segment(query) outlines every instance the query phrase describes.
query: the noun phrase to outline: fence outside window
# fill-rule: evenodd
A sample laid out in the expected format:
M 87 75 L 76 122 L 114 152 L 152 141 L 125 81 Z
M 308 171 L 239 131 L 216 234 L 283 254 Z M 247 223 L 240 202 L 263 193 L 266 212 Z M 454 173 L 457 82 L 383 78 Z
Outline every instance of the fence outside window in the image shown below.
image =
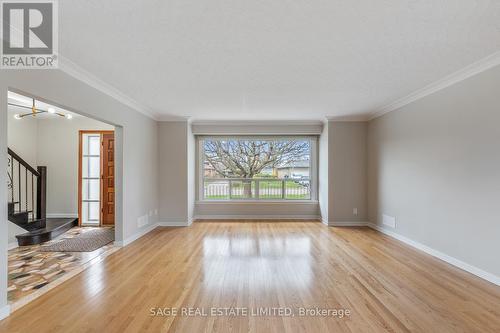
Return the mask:
M 254 200 L 262 200 L 271 199 L 280 200 L 307 200 L 311 199 L 311 182 L 309 178 L 291 179 L 287 178 L 283 179 L 267 178 L 258 179 L 236 178 L 204 178 L 203 199 L 208 200 L 235 200 L 239 199 Z

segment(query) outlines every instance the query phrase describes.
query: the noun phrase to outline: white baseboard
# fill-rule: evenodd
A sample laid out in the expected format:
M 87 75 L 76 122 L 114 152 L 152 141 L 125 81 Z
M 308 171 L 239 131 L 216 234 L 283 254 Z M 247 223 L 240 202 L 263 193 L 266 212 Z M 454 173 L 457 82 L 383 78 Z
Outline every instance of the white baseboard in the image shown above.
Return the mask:
M 49 213 L 45 215 L 47 216 L 45 217 L 50 218 L 78 218 L 78 214 L 76 213 Z
M 282 220 L 286 219 L 305 220 L 319 220 L 322 218 L 317 215 L 198 215 L 193 218 L 196 220 Z
M 448 263 L 472 274 L 490 282 L 496 285 L 500 286 L 500 277 L 469 264 L 436 250 L 418 242 L 412 240 L 393 231 L 387 229 L 382 226 L 372 223 L 368 223 L 367 226 L 373 229 L 383 233 L 413 247 Z
M 357 227 L 366 226 L 370 223 L 369 222 L 361 221 L 331 221 L 329 222 L 323 221 L 323 223 L 329 226 L 338 227 Z
M 192 220 L 187 220 L 189 221 L 174 221 L 162 222 L 158 222 L 158 226 L 165 227 L 187 227 L 191 225 L 192 224 Z
M 0 320 L 2 320 L 9 316 L 10 314 L 10 306 L 8 305 L 4 305 L 4 306 L 0 308 Z
M 13 243 L 9 243 L 8 246 L 8 250 L 11 250 L 20 246 L 18 244 L 17 242 L 11 242 Z
M 116 241 L 113 243 L 117 246 L 124 247 L 128 245 L 150 232 L 154 230 L 154 229 L 159 225 L 155 223 L 141 230 L 135 234 L 129 237 L 122 241 Z

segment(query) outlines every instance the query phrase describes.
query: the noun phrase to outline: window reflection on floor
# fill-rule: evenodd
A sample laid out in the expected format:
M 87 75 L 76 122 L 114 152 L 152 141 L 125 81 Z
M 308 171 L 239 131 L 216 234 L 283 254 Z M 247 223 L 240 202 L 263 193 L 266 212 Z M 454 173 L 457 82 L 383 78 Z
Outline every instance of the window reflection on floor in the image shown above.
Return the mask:
M 311 241 L 309 237 L 303 236 L 281 237 L 264 237 L 260 238 L 240 237 L 208 236 L 203 239 L 203 257 L 204 283 L 207 288 L 233 287 L 243 283 L 249 283 L 252 288 L 259 287 L 263 288 L 279 286 L 283 287 L 308 288 L 312 280 L 311 255 Z

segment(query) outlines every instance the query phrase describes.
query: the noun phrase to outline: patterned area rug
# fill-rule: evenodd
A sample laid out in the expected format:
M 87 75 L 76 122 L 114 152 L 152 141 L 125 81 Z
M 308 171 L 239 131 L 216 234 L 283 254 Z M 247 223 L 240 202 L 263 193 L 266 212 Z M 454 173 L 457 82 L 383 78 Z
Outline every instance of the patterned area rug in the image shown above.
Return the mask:
M 45 245 L 40 247 L 40 251 L 45 252 L 91 252 L 100 248 L 114 241 L 114 228 L 100 228 L 98 229 L 94 229 L 80 234 L 72 238 L 65 238 L 58 242 Z

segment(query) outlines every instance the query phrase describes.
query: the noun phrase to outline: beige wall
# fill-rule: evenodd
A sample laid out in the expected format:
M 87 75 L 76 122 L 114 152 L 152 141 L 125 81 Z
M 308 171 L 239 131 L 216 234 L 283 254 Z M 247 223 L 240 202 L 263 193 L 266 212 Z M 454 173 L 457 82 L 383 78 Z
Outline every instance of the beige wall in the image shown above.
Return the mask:
M 500 67 L 496 67 L 428 96 L 372 121 L 369 126 L 369 206 L 371 222 L 381 224 L 383 214 L 396 217 L 396 228 L 391 231 L 500 277 L 500 264 L 498 256 L 500 252 L 500 223 L 498 212 L 500 197 Z
M 330 121 L 328 125 L 328 182 L 329 186 L 328 193 L 328 220 L 329 224 L 348 222 L 368 222 L 367 195 L 367 122 Z M 356 216 L 353 211 L 356 207 L 358 212 Z
M 38 121 L 30 117 L 26 117 L 21 120 L 17 120 L 13 118 L 15 112 L 9 110 L 7 119 L 8 125 L 8 146 L 15 152 L 31 165 L 37 167 L 37 149 L 38 127 Z
M 160 188 L 159 203 L 160 201 L 159 221 L 165 223 L 180 224 L 189 225 L 190 211 L 189 197 L 190 193 L 189 186 L 190 182 L 188 178 L 190 173 L 188 144 L 189 126 L 188 121 L 178 121 L 174 122 L 159 122 L 159 164 L 160 176 L 158 180 Z
M 287 219 L 318 219 L 320 216 L 318 203 L 314 201 L 310 202 L 296 202 L 292 203 L 286 202 L 237 202 L 233 201 L 229 202 L 201 202 L 196 202 L 195 211 L 195 217 L 202 219 Z

